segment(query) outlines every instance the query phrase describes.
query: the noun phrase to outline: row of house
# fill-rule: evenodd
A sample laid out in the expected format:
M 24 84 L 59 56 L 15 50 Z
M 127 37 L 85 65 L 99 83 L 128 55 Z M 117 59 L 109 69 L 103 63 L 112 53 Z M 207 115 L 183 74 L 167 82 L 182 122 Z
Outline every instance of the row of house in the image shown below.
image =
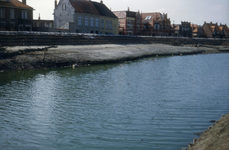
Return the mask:
M 163 14 L 158 12 L 148 13 L 141 13 L 132 11 L 130 11 L 129 7 L 127 11 L 116 11 L 112 12 L 119 18 L 119 34 L 122 35 L 138 35 L 159 36 L 167 36 L 188 37 L 195 37 L 216 38 L 229 38 L 229 29 L 227 25 L 220 24 L 216 23 L 215 24 L 211 22 L 209 23 L 204 22 L 204 24 L 203 25 L 191 24 L 191 22 L 184 22 L 182 20 L 181 24 L 171 24 L 170 18 L 168 18 L 168 14 Z
M 143 13 L 139 11 L 130 11 L 130 9 L 123 11 L 111 11 L 103 2 L 103 0 L 96 2 L 89 0 L 58 0 L 60 1 L 54 0 L 54 20 L 42 20 L 40 15 L 38 19 L 33 19 L 33 8 L 27 5 L 25 0 L 20 1 L 16 0 L 0 0 L 0 31 L 36 31 L 53 32 L 58 31 L 62 32 L 85 33 L 101 34 L 126 35 L 160 36 L 196 37 L 219 38 L 229 38 L 229 29 L 226 24 L 210 23 L 203 22 L 205 23 L 201 26 L 187 22 L 181 22 L 181 24 L 171 24 L 171 21 L 167 14 L 158 12 L 147 13 Z

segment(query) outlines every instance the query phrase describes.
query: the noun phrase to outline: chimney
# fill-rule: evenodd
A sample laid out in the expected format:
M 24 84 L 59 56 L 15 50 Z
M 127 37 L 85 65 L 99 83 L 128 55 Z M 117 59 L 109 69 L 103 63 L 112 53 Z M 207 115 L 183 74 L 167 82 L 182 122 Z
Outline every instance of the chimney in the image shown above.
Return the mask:
M 129 7 L 128 6 L 128 11 L 130 11 Z
M 216 25 L 218 25 L 218 22 L 216 22 Z
M 55 10 L 57 6 L 57 0 L 55 0 L 55 5 L 54 3 L 55 7 L 54 6 Z
M 100 3 L 103 4 L 103 0 L 101 0 Z
M 39 15 L 38 20 L 40 20 L 40 12 Z
M 212 22 L 209 23 L 212 24 Z
M 22 0 L 22 3 L 26 5 L 26 0 Z

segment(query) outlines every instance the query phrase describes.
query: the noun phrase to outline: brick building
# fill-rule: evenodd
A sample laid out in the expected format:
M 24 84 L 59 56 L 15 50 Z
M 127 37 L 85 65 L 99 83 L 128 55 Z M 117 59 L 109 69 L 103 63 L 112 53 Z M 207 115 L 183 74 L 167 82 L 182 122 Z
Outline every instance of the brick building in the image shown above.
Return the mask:
M 37 20 L 34 19 L 33 22 L 33 27 L 36 28 L 54 28 L 54 21 L 52 20 L 43 20 L 40 18 L 40 14 Z
M 215 22 L 215 24 L 211 22 L 210 23 L 206 23 L 206 21 L 203 26 L 203 30 L 205 35 L 205 37 L 210 38 L 220 38 L 221 34 L 220 35 L 221 31 L 219 27 L 217 22 L 216 24 Z
M 180 36 L 185 37 L 192 37 L 192 30 L 191 23 L 189 22 L 184 22 L 186 21 L 182 22 L 181 21 L 180 30 Z
M 225 25 L 221 24 L 219 24 L 221 25 L 219 27 L 221 31 L 220 36 L 222 38 L 229 38 L 229 29 L 226 23 Z
M 152 13 L 142 13 L 142 22 L 144 25 L 143 33 L 144 35 L 161 36 L 170 36 L 172 35 L 171 28 L 171 23 L 170 19 L 167 14 L 162 14 L 158 12 L 154 12 Z
M 30 31 L 32 30 L 33 22 L 33 8 L 27 5 L 26 4 L 26 0 L 22 0 L 22 2 L 21 2 L 17 0 L 0 0 L 0 31 Z
M 190 24 L 192 32 L 192 37 L 204 37 L 203 31 L 203 27 L 199 25 L 195 24 Z
M 122 35 L 142 35 L 143 28 L 142 19 L 142 14 L 138 11 L 139 12 L 130 11 L 129 7 L 127 11 L 113 11 L 114 14 L 118 17 L 119 25 L 119 34 Z
M 172 24 L 171 26 L 171 30 L 172 36 L 179 37 L 180 35 L 180 24 Z

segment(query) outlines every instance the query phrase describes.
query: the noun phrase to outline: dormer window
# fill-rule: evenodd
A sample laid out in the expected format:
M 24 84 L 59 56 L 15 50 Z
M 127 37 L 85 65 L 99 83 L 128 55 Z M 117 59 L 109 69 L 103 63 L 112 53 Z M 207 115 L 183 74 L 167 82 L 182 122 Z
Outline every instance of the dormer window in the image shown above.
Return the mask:
M 63 4 L 62 7 L 63 10 L 66 10 L 66 4 Z

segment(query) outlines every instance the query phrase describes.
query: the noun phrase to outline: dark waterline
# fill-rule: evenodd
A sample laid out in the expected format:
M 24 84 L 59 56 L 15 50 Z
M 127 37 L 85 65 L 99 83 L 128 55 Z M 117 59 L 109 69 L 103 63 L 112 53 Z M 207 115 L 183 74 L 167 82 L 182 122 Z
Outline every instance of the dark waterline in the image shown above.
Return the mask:
M 122 64 L 117 64 L 99 65 L 87 67 L 82 67 L 74 69 L 62 69 L 16 72 L 6 72 L 0 74 L 0 149 L 94 149 L 129 149 L 134 150 L 144 149 L 163 150 L 180 149 L 187 146 L 193 139 L 198 137 L 192 133 L 201 132 L 211 125 L 210 120 L 216 120 L 220 118 L 222 114 L 228 113 L 229 109 L 229 54 L 209 54 L 207 55 L 179 56 L 169 57 L 149 58 Z

